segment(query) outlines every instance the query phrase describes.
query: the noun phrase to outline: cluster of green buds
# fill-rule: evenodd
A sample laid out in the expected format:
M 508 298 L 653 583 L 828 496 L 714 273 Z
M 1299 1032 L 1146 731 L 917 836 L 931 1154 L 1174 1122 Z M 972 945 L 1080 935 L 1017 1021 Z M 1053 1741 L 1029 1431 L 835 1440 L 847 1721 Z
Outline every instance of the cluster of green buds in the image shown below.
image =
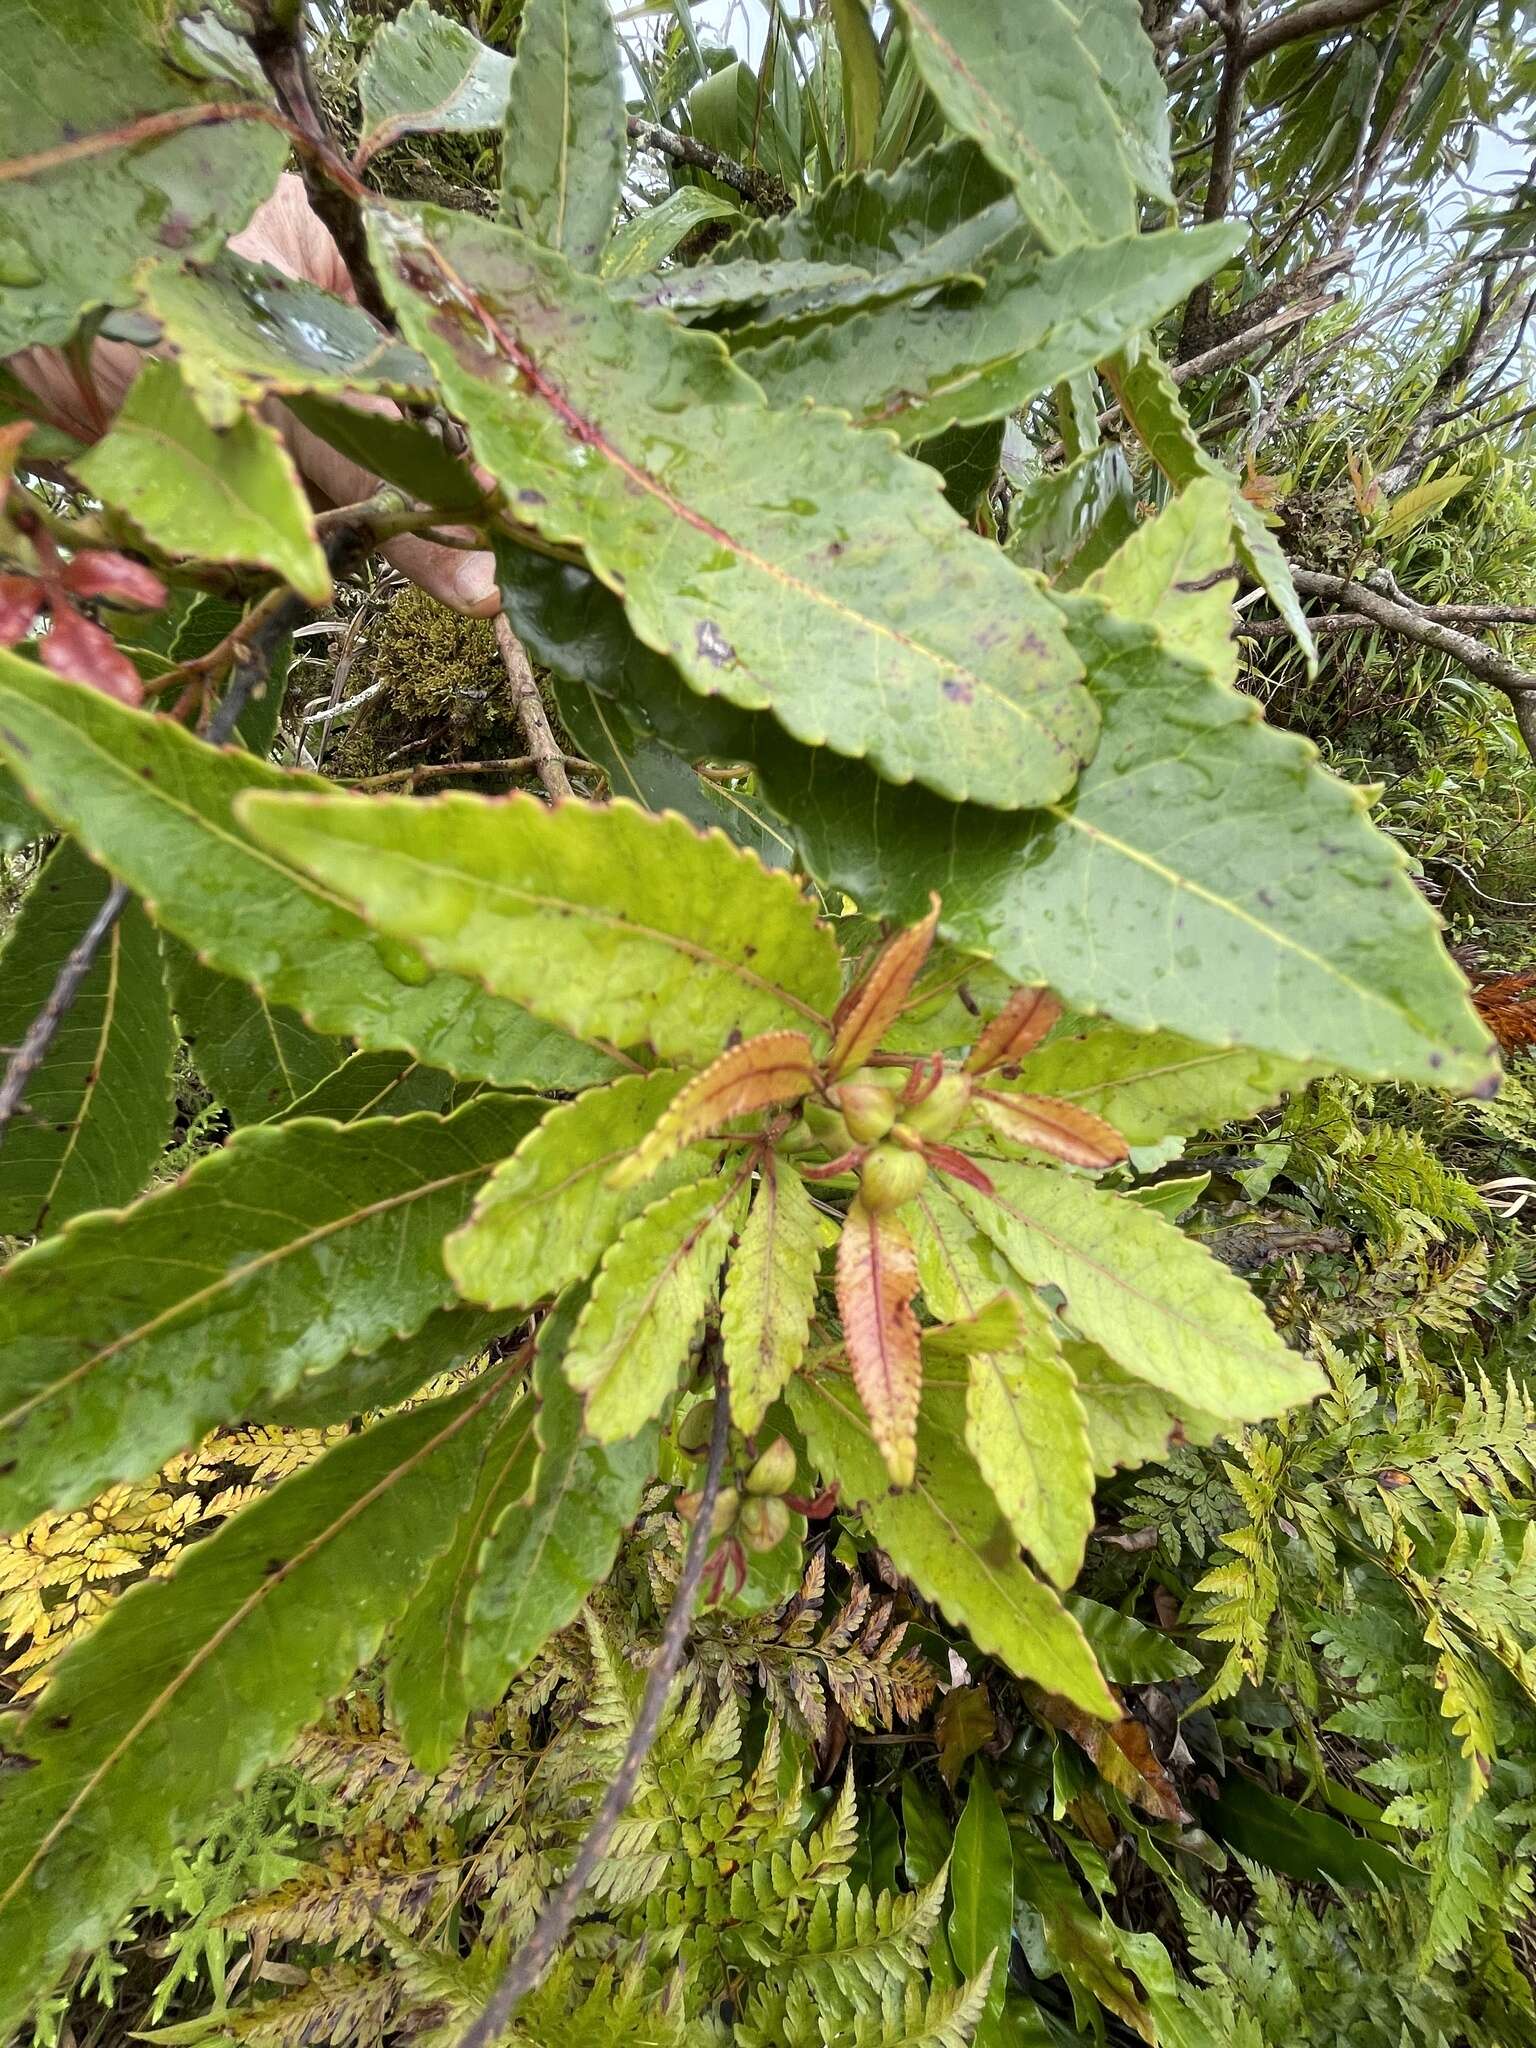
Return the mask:
M 867 1212 L 880 1215 L 901 1208 L 920 1192 L 931 1164 L 977 1183 L 985 1176 L 944 1143 L 972 1111 L 973 1082 L 969 1073 L 947 1069 L 939 1055 L 930 1058 L 862 1066 L 827 1087 L 823 1100 L 808 1103 L 802 1117 L 780 1141 L 786 1151 L 822 1150 L 833 1155 L 827 1165 L 802 1169 L 808 1178 L 829 1178 L 851 1170 L 857 1173 L 860 1201 Z
M 777 1548 L 791 1530 L 792 1510 L 788 1499 L 799 1475 L 796 1454 L 788 1439 L 779 1434 L 756 1456 L 737 1484 L 723 1485 L 716 1495 L 709 1534 L 721 1547 L 712 1560 L 714 1597 L 731 1578 L 739 1585 L 746 1578 L 746 1552 L 766 1553 Z M 700 1401 L 685 1415 L 676 1433 L 677 1448 L 694 1457 L 705 1453 L 714 1427 L 715 1401 Z M 696 1521 L 704 1503 L 701 1492 L 687 1490 L 677 1497 L 676 1510 L 690 1525 Z

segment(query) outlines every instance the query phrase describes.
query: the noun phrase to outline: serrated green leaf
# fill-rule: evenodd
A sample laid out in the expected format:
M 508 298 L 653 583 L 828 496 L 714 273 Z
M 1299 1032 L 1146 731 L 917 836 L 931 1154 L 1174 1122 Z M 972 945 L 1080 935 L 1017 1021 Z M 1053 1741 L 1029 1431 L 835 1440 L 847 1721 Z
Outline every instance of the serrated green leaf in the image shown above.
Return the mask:
M 78 1213 L 128 1202 L 142 1187 L 166 1139 L 170 1120 L 174 1036 L 153 933 L 137 904 L 130 901 L 101 945 L 42 1061 L 27 1083 L 24 1111 L 11 1120 L 0 1157 L 0 1235 L 28 1236 L 54 1231 Z M 65 959 L 101 908 L 110 884 L 72 841 L 51 852 L 35 878 L 0 953 L 0 1047 L 15 1048 L 46 1003 Z
M 973 425 L 1010 415 L 1056 382 L 1105 358 L 1179 302 L 1242 243 L 1244 229 L 1222 224 L 1187 232 L 1133 235 L 1051 256 L 1032 249 L 1003 256 L 989 271 L 980 293 L 951 288 L 914 304 L 894 303 L 735 354 L 774 405 L 788 407 L 806 399 L 845 410 L 861 425 L 889 425 L 908 444 L 958 424 Z
M 340 1123 L 353 1123 L 368 1117 L 400 1116 L 424 1110 L 440 1114 L 447 1112 L 456 1087 L 452 1076 L 396 1052 L 360 1051 L 330 1070 L 304 1095 L 268 1121 L 279 1121 L 291 1116 L 324 1117 Z
M 1096 720 L 1046 599 L 948 509 L 928 473 L 830 413 L 775 415 L 711 337 L 684 332 L 663 316 L 626 307 L 512 230 L 425 208 L 413 226 L 375 227 L 375 249 L 405 329 L 438 367 L 446 402 L 467 422 L 479 459 L 506 485 L 518 512 L 548 538 L 579 543 L 595 572 L 620 593 L 637 633 L 674 660 L 692 687 L 774 715 L 803 739 L 870 760 L 892 780 L 920 779 L 952 796 L 1012 807 L 1063 793 L 1092 747 Z M 794 609 L 794 636 L 782 632 L 786 605 Z M 538 366 L 559 362 L 558 387 Z
M 998 1081 L 997 1086 L 1048 1094 L 1073 1103 L 1107 1120 L 1133 1145 L 1151 1144 L 1164 1137 L 1215 1129 L 1229 1121 L 1245 1117 L 1304 1085 L 1318 1071 L 1314 1066 L 1244 1049 L 1204 1045 L 1169 1032 L 1134 1032 L 1110 1020 L 1065 1019 L 1050 1039 L 1020 1063 L 1017 1078 Z
M 710 264 L 731 264 L 744 260 L 801 260 L 852 264 L 879 278 L 901 270 L 900 290 L 913 290 L 971 270 L 982 252 L 1019 225 L 1019 211 L 1008 180 L 993 168 L 973 141 L 955 138 L 917 154 L 889 171 L 859 171 L 833 180 L 790 213 L 751 221 L 711 253 Z
M 1207 480 L 1225 490 L 1233 543 L 1239 559 L 1262 586 L 1300 644 L 1312 672 L 1316 667 L 1316 650 L 1311 629 L 1296 592 L 1287 561 L 1257 508 L 1241 496 L 1235 479 L 1205 449 L 1190 420 L 1169 369 L 1151 344 L 1142 344 L 1105 366 L 1117 399 L 1160 470 L 1181 491 Z
M 526 0 L 520 19 L 502 146 L 501 210 L 504 217 L 583 272 L 596 271 L 611 232 L 623 184 L 627 158 L 626 116 L 618 41 L 608 0 Z
M 1025 1340 L 1007 1352 L 976 1353 L 970 1360 L 966 1391 L 966 1441 L 1011 1528 L 1049 1579 L 1059 1586 L 1069 1585 L 1079 1571 L 1094 1518 L 1093 1473 L 1086 1421 L 1069 1366 L 1064 1362 L 1047 1316 L 1030 1295 L 1019 1297 L 1026 1314 Z
M 1048 245 L 1059 250 L 1077 243 L 1110 240 L 1135 228 L 1135 187 L 1120 140 L 1120 125 L 1078 21 L 1066 0 L 1036 0 L 1028 8 L 988 9 L 967 0 L 897 0 L 915 64 L 955 130 L 975 138 L 993 165 L 1013 182 L 1025 212 Z
M 1159 71 L 1137 0 L 1063 0 L 1078 35 L 1098 70 L 1100 85 L 1118 120 L 1118 142 L 1139 190 L 1169 204 L 1173 199 L 1168 90 Z
M 477 1588 L 482 1551 L 493 1526 L 530 1491 L 538 1452 L 535 1425 L 537 1402 L 526 1390 L 509 1404 L 486 1439 L 470 1497 L 460 1513 L 449 1544 L 441 1551 L 393 1632 L 386 1677 L 387 1705 L 417 1768 L 432 1775 L 442 1770 L 462 1738 L 471 1704 L 464 1673 L 469 1608 Z
M 1068 1339 L 1063 1349 L 1075 1375 L 1086 1418 L 1095 1472 L 1104 1477 L 1164 1458 L 1175 1430 L 1195 1442 L 1206 1440 L 1216 1431 L 1217 1419 L 1175 1403 L 1160 1389 L 1130 1374 L 1096 1344 Z
M 173 1851 L 287 1746 L 370 1657 L 451 1535 L 478 1458 L 480 1433 L 505 1395 L 505 1379 L 495 1377 L 448 1402 L 415 1409 L 343 1442 L 184 1554 L 173 1576 L 138 1585 L 63 1660 L 45 1694 L 6 1745 L 32 1764 L 10 1773 L 0 1810 L 0 2025 L 9 2028 L 79 1947 L 105 1944 L 128 1907 L 153 1890 Z
M 770 1153 L 763 1162 L 750 1213 L 731 1264 L 722 1299 L 721 1329 L 734 1425 L 748 1435 L 756 1433 L 770 1404 L 777 1398 L 803 1358 L 815 1302 L 820 1256 L 819 1216 L 801 1179 L 788 1161 Z
M 327 1370 L 306 1373 L 289 1393 L 252 1411 L 254 1419 L 289 1428 L 325 1428 L 393 1407 L 420 1393 L 434 1378 L 459 1370 L 485 1354 L 494 1341 L 509 1334 L 506 1316 L 457 1304 L 433 1312 L 421 1328 L 408 1337 L 387 1339 L 377 1350 L 365 1354 L 351 1353 Z
M 694 229 L 706 223 L 742 219 L 738 207 L 694 185 L 679 186 L 657 205 L 643 209 L 616 230 L 601 258 L 600 271 L 603 278 L 616 282 L 646 275 L 669 257 Z
M 1175 1400 L 1236 1420 L 1255 1420 L 1314 1397 L 1324 1383 L 1317 1368 L 1286 1347 L 1249 1289 L 1194 1241 L 1153 1213 L 1059 1170 L 1014 1162 L 988 1161 L 996 1193 L 989 1197 L 956 1182 L 952 1198 L 1027 1283 L 1056 1286 L 1066 1298 L 1061 1314 L 1074 1329 L 1106 1350 L 1123 1368 L 1169 1393 Z
M 466 1693 L 471 1707 L 493 1704 L 549 1637 L 575 1619 L 591 1590 L 605 1579 L 656 1469 L 657 1430 L 650 1425 L 623 1443 L 603 1447 L 584 1435 L 581 1399 L 564 1377 L 564 1354 L 586 1298 L 582 1289 L 560 1302 L 540 1328 L 534 1375 L 539 1404 L 537 1422 L 538 1457 L 528 1498 L 507 1510 L 487 1532 L 468 1609 L 464 1659 Z
M 991 1974 L 984 2013 L 972 2041 L 991 2048 L 1001 2039 L 997 2026 L 1008 1984 L 1008 1962 L 1013 1940 L 1013 1878 L 1010 1829 L 982 1762 L 973 1768 L 966 1804 L 956 1828 L 950 1867 L 951 1910 L 948 1919 L 949 1947 L 961 1972 L 972 1978 L 991 1963 Z
M 600 1443 L 612 1444 L 636 1434 L 657 1415 L 673 1389 L 711 1294 L 743 1205 L 744 1175 L 738 1170 L 676 1187 L 633 1217 L 605 1254 L 562 1362 L 570 1385 L 585 1396 L 585 1426 Z
M 298 473 L 274 426 L 245 412 L 222 432 L 215 432 L 198 413 L 179 369 L 167 360 L 147 358 L 106 436 L 73 466 L 82 485 L 108 505 L 124 513 L 149 540 L 172 554 L 265 567 L 276 571 L 302 595 L 318 605 L 330 596 L 331 578 Z
M 457 22 L 436 13 L 424 0 L 412 0 L 412 4 L 373 34 L 357 79 L 365 123 L 361 145 L 369 156 L 409 133 L 475 133 L 500 128 L 506 113 L 513 60 L 486 47 Z
M 1107 1011 L 1127 1027 L 1167 1029 L 1208 1043 L 1249 1045 L 1309 1065 L 1473 1090 L 1493 1085 L 1493 1050 L 1394 843 L 1374 828 L 1357 794 L 1325 773 L 1307 741 L 1266 727 L 1257 706 L 1231 687 L 1230 608 L 1219 584 L 1189 591 L 1230 560 L 1224 486 L 1200 483 L 1142 528 L 1079 595 L 1061 597 L 1105 717 L 1102 744 L 1069 801 L 1023 820 L 996 819 L 909 792 L 887 831 L 877 786 L 851 765 L 819 764 L 815 776 L 775 733 L 743 736 L 737 752 L 758 762 L 767 795 L 795 829 L 810 869 L 874 912 L 919 917 L 934 886 L 944 895 L 943 936 L 987 955 L 1020 982 L 1045 982 L 1080 1009 Z M 1230 791 L 1242 789 L 1246 830 L 1231 830 Z
M 431 1065 L 510 1086 L 577 1087 L 612 1070 L 606 1059 L 455 976 L 408 983 L 389 967 L 374 935 L 348 907 L 248 837 L 233 817 L 234 800 L 247 790 L 326 789 L 329 785 L 283 772 L 238 751 L 209 748 L 172 720 L 130 711 L 90 688 L 62 681 L 0 652 L 0 749 L 40 806 L 143 898 L 155 921 L 194 948 L 209 966 L 252 983 L 270 1002 L 292 1008 L 321 1033 L 353 1036 L 374 1049 L 405 1049 Z
M 809 318 L 887 295 L 888 286 L 858 266 L 795 258 L 759 260 L 739 257 L 736 261 L 666 270 L 656 275 L 624 281 L 611 287 L 614 296 L 639 308 L 664 310 L 680 318 L 738 312 L 748 318 L 771 302 L 792 299 L 797 318 Z
M 182 382 L 205 419 L 217 429 L 235 426 L 247 404 L 258 404 L 273 396 L 365 390 L 419 398 L 430 392 L 433 377 L 423 357 L 386 334 L 364 310 L 304 279 L 294 278 L 268 264 L 249 261 L 226 249 L 214 263 L 194 268 L 168 261 L 152 265 L 142 279 L 143 302 L 175 349 Z
M 168 936 L 162 943 L 173 1006 L 196 1069 L 238 1125 L 282 1118 L 341 1065 L 349 1050 L 348 1042 L 312 1032 L 295 1012 L 274 1006 L 245 983 L 205 967 L 190 949 Z M 334 1114 L 327 1109 L 309 1109 L 310 1114 Z
M 917 1477 L 912 1487 L 894 1492 L 855 1391 L 849 1381 L 800 1374 L 789 1382 L 788 1399 L 824 1478 L 838 1480 L 844 1502 L 859 1508 L 877 1541 L 902 1571 L 988 1654 L 995 1655 L 1014 1672 L 1072 1700 L 1085 1711 L 1111 1720 L 1118 1712 L 1104 1685 L 1081 1630 L 1056 1595 L 1021 1562 L 1015 1542 L 964 1444 L 963 1396 L 927 1388 L 919 1420 Z
M 315 1121 L 248 1127 L 177 1182 L 127 1209 L 86 1217 L 9 1264 L 0 1281 L 0 1521 L 12 1529 L 42 1510 L 86 1500 L 108 1482 L 142 1475 L 213 1428 L 287 1392 L 301 1377 L 412 1330 L 453 1297 L 440 1250 L 443 1233 L 461 1220 L 487 1171 L 527 1131 L 537 1108 L 512 1097 L 487 1097 L 445 1120 L 423 1116 L 343 1127 Z
M 925 1384 L 964 1389 L 965 1441 L 1014 1535 L 1053 1583 L 1068 1586 L 1079 1571 L 1093 1519 L 1093 1471 L 1085 1416 L 1048 1315 L 1028 1289 L 997 1295 L 990 1277 L 988 1252 L 973 1241 L 977 1226 L 942 1187 L 926 1186 L 909 1213 L 926 1301 L 953 1320 L 924 1336 Z
M 993 1251 L 979 1230 L 931 1176 L 904 1212 L 917 1252 L 920 1285 L 927 1309 L 947 1326 L 972 1321 L 992 1303 L 1002 1279 Z
M 527 1306 L 584 1279 L 625 1225 L 668 1188 L 696 1178 L 705 1159 L 699 1152 L 683 1153 L 644 1186 L 616 1190 L 608 1182 L 610 1171 L 633 1152 L 687 1078 L 679 1072 L 627 1077 L 585 1092 L 572 1103 L 553 1107 L 497 1170 L 477 1199 L 473 1215 L 444 1245 L 445 1260 L 462 1296 L 500 1306 Z
M 85 144 L 63 163 L 0 183 L 0 237 L 11 252 L 0 320 L 0 359 L 27 345 L 62 343 L 92 306 L 132 304 L 134 271 L 142 259 L 173 247 L 189 262 L 213 258 L 225 236 L 238 230 L 275 184 L 290 147 L 282 135 L 252 121 L 199 126 L 148 138 L 133 132 L 143 117 L 196 111 L 199 103 L 240 98 L 224 82 L 197 81 L 163 54 L 163 13 L 139 0 L 5 0 L 0 9 L 0 125 L 7 157 L 18 159 Z
M 1007 553 L 1023 567 L 1038 569 L 1062 588 L 1075 588 L 1130 538 L 1139 523 L 1135 482 L 1122 449 L 1115 445 L 1090 450 L 1056 471 L 1037 477 L 1015 493 L 1010 502 Z
M 434 966 L 468 976 L 574 1034 L 621 1047 L 649 1043 L 660 1056 L 708 1059 L 731 1039 L 785 1027 L 824 1029 L 839 986 L 835 943 L 789 876 L 769 872 L 718 834 L 700 835 L 678 818 L 653 818 L 624 801 L 601 807 L 572 801 L 553 809 L 530 795 L 493 799 L 458 792 L 434 799 L 254 794 L 240 805 L 240 818 L 256 838 L 357 903 L 378 929 L 414 946 Z

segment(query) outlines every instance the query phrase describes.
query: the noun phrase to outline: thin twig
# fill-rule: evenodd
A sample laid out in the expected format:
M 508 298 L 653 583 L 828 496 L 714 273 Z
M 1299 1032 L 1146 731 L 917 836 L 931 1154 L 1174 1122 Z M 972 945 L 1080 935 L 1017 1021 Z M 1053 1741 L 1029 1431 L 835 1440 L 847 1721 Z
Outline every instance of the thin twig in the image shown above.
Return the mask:
M 514 776 L 530 773 L 536 767 L 535 758 L 531 755 L 489 760 L 428 763 L 359 778 L 341 778 L 349 787 L 360 790 L 379 789 L 402 783 L 415 784 L 422 781 L 453 776 Z M 593 773 L 593 764 L 578 756 L 561 756 L 565 768 L 588 774 Z
M 676 134 L 638 116 L 630 116 L 626 125 L 630 139 L 680 165 L 705 171 L 768 213 L 781 214 L 793 210 L 794 197 L 776 176 L 722 154 L 693 136 Z
M 494 624 L 497 642 L 508 677 L 518 721 L 542 785 L 552 802 L 571 797 L 574 793 L 565 769 L 565 757 L 555 738 L 525 649 L 504 614 L 497 614 Z
M 632 1797 L 639 1774 L 659 1731 L 663 1712 L 682 1657 L 704 1569 L 712 1519 L 727 1450 L 730 1425 L 728 1387 L 724 1375 L 717 1371 L 713 1426 L 705 1476 L 683 1566 L 660 1645 L 652 1663 L 635 1724 L 619 1768 L 561 1886 L 549 1897 L 529 1938 L 511 1960 L 485 2006 L 463 2034 L 459 2048 L 487 2048 L 500 2039 L 519 2003 L 540 1981 L 573 1922 L 590 1879 Z
M 46 1056 L 54 1038 L 72 1006 L 100 948 L 112 930 L 130 898 L 128 889 L 114 880 L 95 916 L 62 964 L 49 995 L 8 1062 L 0 1090 L 0 1144 L 16 1112 L 24 1106 L 26 1088 Z

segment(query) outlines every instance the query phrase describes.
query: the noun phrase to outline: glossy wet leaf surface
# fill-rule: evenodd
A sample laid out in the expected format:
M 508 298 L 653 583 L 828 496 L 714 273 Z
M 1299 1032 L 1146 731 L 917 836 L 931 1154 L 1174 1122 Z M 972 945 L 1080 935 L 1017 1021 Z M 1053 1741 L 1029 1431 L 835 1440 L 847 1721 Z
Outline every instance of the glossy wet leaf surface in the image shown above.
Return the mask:
M 1007 808 L 1063 793 L 1092 749 L 1096 720 L 1057 622 L 1043 596 L 952 514 L 927 473 L 832 415 L 775 416 L 709 337 L 686 334 L 663 316 L 623 306 L 512 231 L 426 208 L 415 228 L 375 229 L 376 251 L 406 332 L 434 361 L 449 401 L 468 425 L 478 458 L 500 478 L 518 514 L 550 539 L 578 542 L 598 575 L 621 594 L 635 632 L 674 659 L 693 688 L 775 716 L 800 738 L 869 759 L 885 775 Z
M 602 807 L 570 802 L 553 811 L 532 796 L 491 801 L 465 793 L 432 799 L 252 796 L 240 816 L 259 840 L 301 863 L 330 889 L 359 904 L 373 923 L 439 968 L 472 977 L 575 1035 L 623 1047 L 648 1042 L 661 1057 L 708 1058 L 732 1039 L 783 1027 L 822 1029 L 836 992 L 837 960 L 833 938 L 788 876 L 770 872 L 717 834 L 700 835 L 676 818 L 653 818 L 624 802 Z
M 126 711 L 93 691 L 58 683 L 29 664 L 0 653 L 0 747 L 56 822 L 78 831 L 87 850 L 142 895 L 156 922 L 197 951 L 210 966 L 248 982 L 272 1003 L 291 1008 L 322 1033 L 354 1036 L 374 1049 L 404 1049 L 435 1066 L 508 1085 L 572 1086 L 601 1076 L 610 1063 L 456 976 L 401 978 L 381 952 L 376 938 L 348 906 L 248 837 L 235 820 L 232 806 L 247 791 L 329 787 L 279 771 L 240 751 L 211 749 L 170 719 Z
M 92 1215 L 10 1263 L 0 1281 L 0 1519 L 10 1529 L 44 1508 L 80 1502 L 113 1480 L 141 1476 L 227 1418 L 283 1396 L 301 1377 L 411 1331 L 454 1298 L 441 1258 L 442 1235 L 463 1219 L 484 1176 L 528 1129 L 537 1111 L 519 1099 L 493 1096 L 445 1120 L 428 1116 L 339 1127 L 316 1120 L 247 1129 L 179 1181 L 125 1210 Z
M 62 1665 L 45 1695 L 6 1745 L 32 1761 L 11 1777 L 0 1810 L 0 2022 L 11 2023 L 78 1944 L 105 1942 L 126 1910 L 165 1874 L 173 1850 L 290 1745 L 369 1657 L 454 1532 L 456 1515 L 473 1485 L 482 1429 L 507 1391 L 497 1378 L 452 1400 L 414 1409 L 340 1445 L 188 1552 L 173 1577 L 137 1587 Z M 72 1901 L 67 1916 L 53 1907 L 62 1892 Z M 260 1659 L 262 1681 L 249 1683 L 252 1659 Z
M 286 139 L 265 126 L 243 121 L 133 141 L 135 121 L 209 102 L 245 98 L 246 92 L 194 80 L 159 50 L 158 17 L 134 0 L 6 0 L 0 11 L 0 111 L 7 159 L 26 158 L 87 137 L 102 144 L 32 176 L 0 183 L 0 243 L 6 251 L 5 289 L 0 295 L 0 357 L 30 344 L 63 342 L 88 306 L 131 304 L 133 271 L 144 258 L 171 250 L 191 259 L 213 257 L 224 235 L 237 231 L 273 186 L 288 154 Z

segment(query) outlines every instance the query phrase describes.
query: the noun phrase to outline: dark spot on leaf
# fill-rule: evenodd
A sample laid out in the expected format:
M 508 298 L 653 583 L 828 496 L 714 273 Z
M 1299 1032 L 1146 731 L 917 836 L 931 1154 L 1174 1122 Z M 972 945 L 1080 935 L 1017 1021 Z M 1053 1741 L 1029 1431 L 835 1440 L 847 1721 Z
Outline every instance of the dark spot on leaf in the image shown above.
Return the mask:
M 68 1714 L 50 1716 L 48 1726 L 55 1731 L 63 1731 L 68 1730 L 72 1723 L 72 1716 Z
M 942 687 L 945 697 L 951 701 L 966 704 L 973 702 L 973 689 L 969 683 L 959 678 L 949 677 L 944 680 Z
M 17 1461 L 13 1458 L 0 1463 L 0 1478 L 6 1477 L 15 1471 Z
M 825 553 L 829 559 L 838 559 L 846 550 L 846 543 L 839 540 L 833 540 L 826 546 Z
M 1437 1070 L 1444 1065 L 1444 1055 L 1437 1051 L 1431 1051 L 1428 1057 L 1428 1064 L 1431 1069 Z
M 1269 889 L 1261 887 L 1257 893 L 1259 902 L 1265 907 L 1271 909 L 1275 908 L 1275 898 Z
M 30 758 L 32 749 L 7 729 L 0 728 L 3 732 L 6 743 L 9 749 L 25 758 Z
M 531 488 L 525 488 L 518 491 L 517 498 L 519 503 L 530 506 L 543 506 L 547 501 L 544 493 Z
M 157 238 L 164 246 L 172 250 L 180 250 L 194 235 L 194 224 L 184 215 L 173 212 L 159 228 Z
M 1493 1071 L 1471 1091 L 1473 1098 L 1480 1100 L 1490 1100 L 1498 1094 L 1502 1080 L 1502 1074 L 1498 1071 Z
M 263 1568 L 263 1576 L 269 1579 L 280 1575 L 286 1567 L 286 1560 L 279 1558 L 270 1558 Z
M 735 650 L 713 621 L 702 621 L 696 627 L 696 648 L 700 657 L 716 667 L 723 667 L 735 660 Z

